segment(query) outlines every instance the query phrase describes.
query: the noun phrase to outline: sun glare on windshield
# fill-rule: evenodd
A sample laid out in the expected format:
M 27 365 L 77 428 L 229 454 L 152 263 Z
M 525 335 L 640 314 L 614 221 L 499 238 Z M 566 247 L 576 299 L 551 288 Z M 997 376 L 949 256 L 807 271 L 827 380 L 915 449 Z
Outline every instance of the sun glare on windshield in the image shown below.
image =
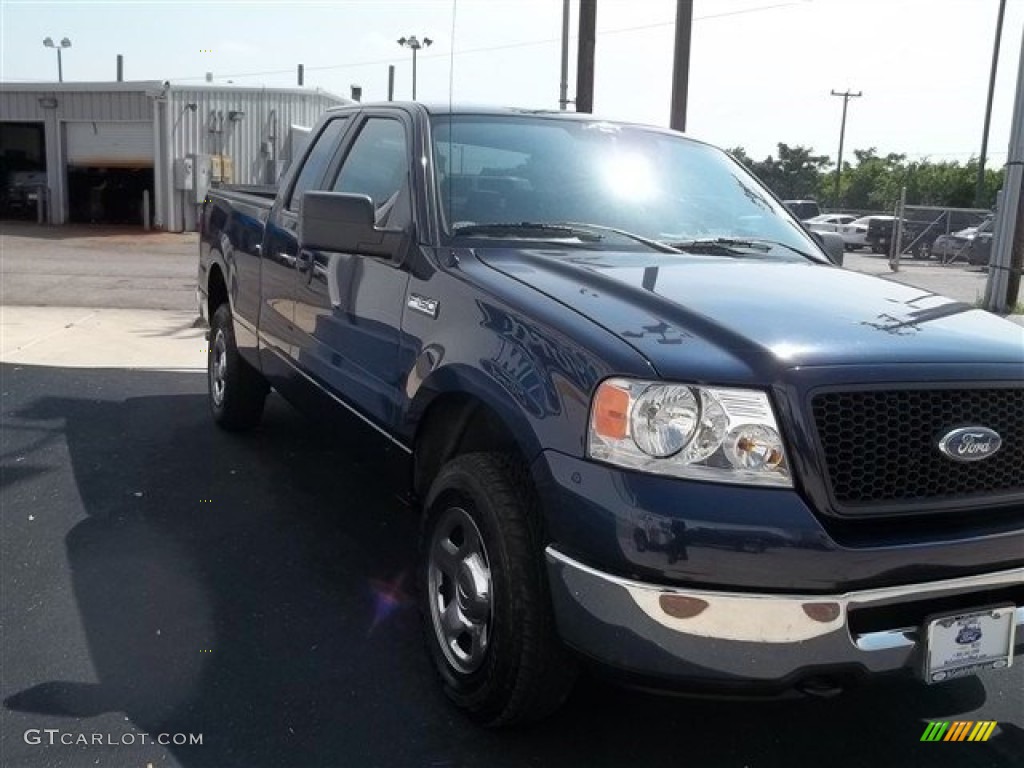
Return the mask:
M 602 160 L 600 176 L 607 191 L 616 197 L 639 202 L 651 200 L 657 196 L 658 190 L 656 175 L 647 157 L 638 152 L 620 151 Z

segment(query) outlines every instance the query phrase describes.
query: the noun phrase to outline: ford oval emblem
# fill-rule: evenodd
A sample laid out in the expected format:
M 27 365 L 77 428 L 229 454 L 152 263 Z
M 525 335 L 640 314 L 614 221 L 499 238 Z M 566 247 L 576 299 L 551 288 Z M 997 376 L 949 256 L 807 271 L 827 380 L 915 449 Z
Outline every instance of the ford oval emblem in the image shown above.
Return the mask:
M 971 426 L 954 429 L 943 436 L 938 445 L 939 450 L 948 457 L 956 461 L 968 462 L 982 460 L 990 457 L 1000 450 L 1002 443 L 1000 435 L 991 429 L 979 426 Z

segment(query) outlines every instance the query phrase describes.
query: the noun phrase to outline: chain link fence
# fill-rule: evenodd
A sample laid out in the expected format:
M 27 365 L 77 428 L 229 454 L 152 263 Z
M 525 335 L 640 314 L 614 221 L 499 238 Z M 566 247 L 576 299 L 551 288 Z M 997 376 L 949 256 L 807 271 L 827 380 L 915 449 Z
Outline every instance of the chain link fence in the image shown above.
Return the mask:
M 891 264 L 897 269 L 901 259 L 908 256 L 916 260 L 934 260 L 943 265 L 955 264 L 977 266 L 987 264 L 990 250 L 993 214 L 989 210 L 977 209 L 906 205 L 901 203 L 897 206 L 893 217 L 885 217 L 869 230 L 868 241 L 877 253 L 888 253 Z

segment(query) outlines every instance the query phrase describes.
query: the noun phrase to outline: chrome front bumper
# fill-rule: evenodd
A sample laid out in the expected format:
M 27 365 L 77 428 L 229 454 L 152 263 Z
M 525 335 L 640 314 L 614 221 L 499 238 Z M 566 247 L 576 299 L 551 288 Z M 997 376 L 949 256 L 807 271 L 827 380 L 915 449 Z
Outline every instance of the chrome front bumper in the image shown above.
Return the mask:
M 674 588 L 623 579 L 595 570 L 548 546 L 546 557 L 555 613 L 563 639 L 581 652 L 615 668 L 648 677 L 681 682 L 786 684 L 832 669 L 876 673 L 904 670 L 919 672 L 924 663 L 921 626 L 897 626 L 858 634 L 851 629 L 850 616 L 860 610 L 923 602 L 978 592 L 978 607 L 986 606 L 986 591 L 1024 585 L 1024 568 L 962 578 L 831 595 L 773 595 Z M 1024 624 L 1024 607 L 1018 601 L 1015 619 L 1018 627 Z M 1016 648 L 1024 646 L 1024 631 L 1016 631 Z

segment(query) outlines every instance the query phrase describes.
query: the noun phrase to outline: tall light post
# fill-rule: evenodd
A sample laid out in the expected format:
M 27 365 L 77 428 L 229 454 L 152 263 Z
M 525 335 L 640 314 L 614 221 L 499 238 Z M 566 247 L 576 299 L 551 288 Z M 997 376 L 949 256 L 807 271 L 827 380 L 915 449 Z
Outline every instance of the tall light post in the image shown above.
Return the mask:
M 57 45 L 52 38 L 48 37 L 43 40 L 43 45 L 48 48 L 55 48 L 57 53 L 58 71 L 59 82 L 63 82 L 62 67 L 62 49 L 71 47 L 72 44 L 69 38 L 65 37 Z
M 417 54 L 419 50 L 430 46 L 433 42 L 430 38 L 424 37 L 422 42 L 414 36 L 410 36 L 409 38 L 403 37 L 397 41 L 399 45 L 412 49 L 412 99 L 416 101 L 417 71 Z
M 862 92 L 853 93 L 848 89 L 844 92 L 831 91 L 831 96 L 838 96 L 844 99 L 839 143 L 838 158 L 835 181 L 834 206 L 839 209 L 840 195 L 840 187 L 846 120 L 848 103 L 851 98 L 858 98 L 862 96 Z

